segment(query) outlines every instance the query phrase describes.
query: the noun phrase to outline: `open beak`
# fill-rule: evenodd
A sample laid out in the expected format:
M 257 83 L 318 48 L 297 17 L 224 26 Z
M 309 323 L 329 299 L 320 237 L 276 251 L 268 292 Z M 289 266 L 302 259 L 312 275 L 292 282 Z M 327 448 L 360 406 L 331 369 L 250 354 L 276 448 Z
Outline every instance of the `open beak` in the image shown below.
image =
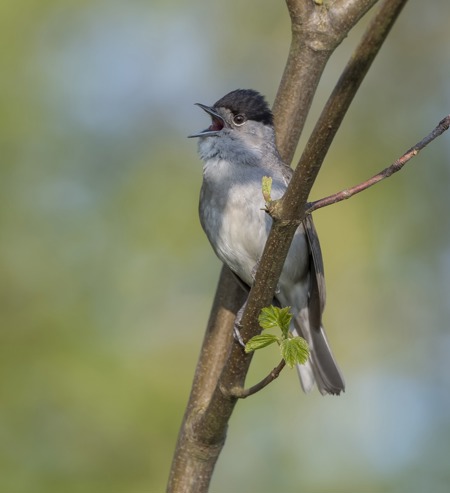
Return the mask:
M 188 138 L 201 137 L 218 135 L 219 132 L 224 128 L 225 124 L 223 117 L 216 112 L 212 107 L 207 106 L 200 103 L 196 103 L 197 107 L 198 106 L 211 116 L 212 122 L 210 126 L 206 129 L 202 131 L 195 134 L 189 135 Z

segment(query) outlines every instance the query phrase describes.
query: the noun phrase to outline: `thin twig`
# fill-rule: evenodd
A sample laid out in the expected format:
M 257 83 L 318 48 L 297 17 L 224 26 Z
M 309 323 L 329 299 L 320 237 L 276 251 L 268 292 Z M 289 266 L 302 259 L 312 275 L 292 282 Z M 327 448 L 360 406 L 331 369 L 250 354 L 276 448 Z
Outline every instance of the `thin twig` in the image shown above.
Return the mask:
M 424 148 L 430 143 L 450 128 L 450 115 L 441 120 L 431 133 L 414 146 L 407 151 L 398 159 L 388 167 L 383 170 L 369 179 L 357 185 L 319 200 L 309 203 L 307 207 L 306 213 L 309 214 L 318 209 L 347 199 L 358 193 L 363 191 L 395 173 L 401 170 L 403 166 L 419 153 Z
M 245 398 L 250 396 L 256 393 L 261 390 L 269 384 L 278 377 L 281 371 L 282 371 L 286 364 L 285 360 L 283 358 L 278 366 L 273 369 L 265 378 L 258 383 L 251 387 L 246 389 L 236 387 L 229 390 L 228 392 L 231 397 L 240 398 Z

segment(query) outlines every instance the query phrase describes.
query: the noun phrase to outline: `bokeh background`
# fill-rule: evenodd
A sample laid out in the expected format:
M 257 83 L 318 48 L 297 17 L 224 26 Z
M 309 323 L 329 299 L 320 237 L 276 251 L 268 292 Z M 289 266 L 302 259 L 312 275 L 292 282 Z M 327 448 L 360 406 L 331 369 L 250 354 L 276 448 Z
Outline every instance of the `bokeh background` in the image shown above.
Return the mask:
M 197 222 L 197 203 L 202 174 L 194 143 L 185 137 L 209 124 L 193 102 L 211 103 L 238 86 L 259 89 L 273 102 L 290 40 L 288 15 L 283 1 L 239 2 L 112 0 L 1 0 L 0 15 L 0 493 L 138 493 L 163 491 L 220 268 Z M 378 492 L 447 492 L 450 481 L 450 224 L 450 134 L 432 144 L 400 173 L 362 195 L 315 213 L 326 264 L 328 299 L 325 321 L 333 347 L 347 378 L 347 393 L 337 398 L 301 394 L 295 372 L 285 371 L 274 385 L 237 406 L 211 488 L 213 493 Z M 430 3 L 410 0 L 354 102 L 314 188 L 312 198 L 319 198 L 371 177 L 429 132 L 450 109 L 450 6 L 446 0 Z M 339 48 L 325 74 L 308 123 L 306 136 L 367 20 Z M 248 382 L 257 381 L 278 362 L 278 353 L 269 349 L 255 359 Z

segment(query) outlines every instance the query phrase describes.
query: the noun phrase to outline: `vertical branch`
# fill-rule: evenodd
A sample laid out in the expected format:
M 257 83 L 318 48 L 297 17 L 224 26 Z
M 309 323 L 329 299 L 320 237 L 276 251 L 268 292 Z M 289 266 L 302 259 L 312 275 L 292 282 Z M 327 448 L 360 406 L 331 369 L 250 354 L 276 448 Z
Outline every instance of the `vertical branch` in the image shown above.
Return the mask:
M 167 489 L 167 493 L 202 493 L 207 492 L 214 467 L 223 445 L 225 437 L 221 437 L 217 443 L 212 443 L 200 435 L 195 436 L 193 430 L 203 410 L 207 408 L 211 400 L 228 357 L 232 342 L 233 325 L 237 312 L 245 301 L 245 294 L 228 268 L 223 266 L 221 273 L 197 366 L 188 403 L 180 430 L 176 446 Z

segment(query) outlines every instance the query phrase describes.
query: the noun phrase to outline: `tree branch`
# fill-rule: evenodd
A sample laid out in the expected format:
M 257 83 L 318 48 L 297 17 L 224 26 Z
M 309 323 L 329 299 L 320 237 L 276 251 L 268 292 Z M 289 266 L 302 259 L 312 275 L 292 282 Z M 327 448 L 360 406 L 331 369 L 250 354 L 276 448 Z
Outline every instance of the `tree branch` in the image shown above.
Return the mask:
M 261 390 L 277 378 L 285 366 L 286 364 L 284 358 L 265 378 L 256 384 L 249 388 L 245 389 L 241 387 L 232 388 L 228 392 L 232 397 L 241 398 L 245 398 L 250 396 L 256 393 Z
M 198 362 L 188 403 L 181 426 L 176 446 L 167 489 L 168 493 L 206 493 L 216 461 L 225 440 L 225 427 L 222 436 L 213 441 L 202 433 L 195 435 L 193 429 L 207 407 L 215 390 L 229 354 L 230 348 L 233 344 L 233 324 L 238 311 L 245 301 L 246 294 L 235 280 L 234 276 L 225 265 L 221 271 L 219 281 Z
M 316 201 L 309 203 L 306 210 L 307 215 L 318 209 L 347 199 L 365 190 L 402 169 L 404 165 L 408 162 L 430 143 L 450 128 L 450 115 L 449 115 L 441 120 L 432 132 L 414 146 L 407 151 L 391 165 L 369 179 L 357 185 Z

